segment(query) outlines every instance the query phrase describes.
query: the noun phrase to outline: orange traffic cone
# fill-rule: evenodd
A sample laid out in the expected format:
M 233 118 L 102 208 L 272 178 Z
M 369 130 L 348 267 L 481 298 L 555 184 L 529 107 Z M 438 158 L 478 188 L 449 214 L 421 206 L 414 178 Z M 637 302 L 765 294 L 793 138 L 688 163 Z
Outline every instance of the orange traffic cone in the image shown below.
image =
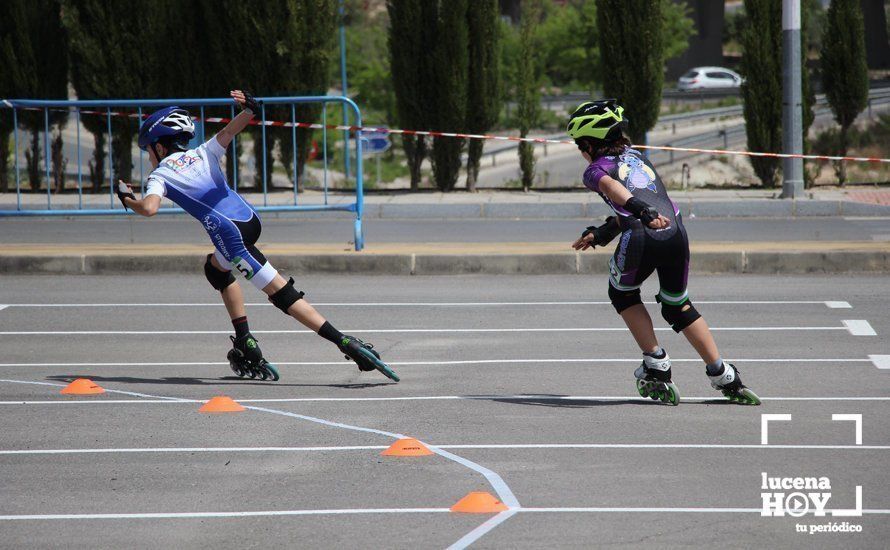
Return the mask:
M 199 409 L 199 412 L 204 413 L 242 412 L 246 409 L 228 396 L 214 396 Z
M 61 394 L 72 395 L 88 395 L 105 393 L 104 389 L 90 380 L 85 378 L 78 378 L 72 382 L 60 391 Z
M 408 456 L 412 457 L 425 456 L 435 454 L 422 443 L 416 439 L 412 438 L 404 438 L 398 440 L 380 454 L 384 456 Z
M 508 507 L 491 494 L 486 492 L 471 492 L 456 503 L 449 509 L 453 512 L 466 513 L 495 513 L 508 510 Z

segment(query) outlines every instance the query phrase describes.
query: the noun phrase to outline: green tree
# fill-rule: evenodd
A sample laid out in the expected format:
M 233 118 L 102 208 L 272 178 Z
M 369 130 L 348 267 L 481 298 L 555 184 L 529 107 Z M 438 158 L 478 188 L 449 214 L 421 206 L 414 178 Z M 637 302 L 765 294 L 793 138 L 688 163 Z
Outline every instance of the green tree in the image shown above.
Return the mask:
M 522 5 L 519 38 L 519 51 L 517 69 L 515 74 L 514 87 L 517 106 L 517 117 L 519 124 L 520 137 L 526 137 L 531 129 L 537 125 L 540 115 L 540 99 L 541 65 L 539 57 L 540 50 L 537 38 L 537 31 L 540 21 L 542 10 L 542 0 L 526 0 Z M 533 186 L 535 175 L 535 167 L 534 146 L 529 142 L 519 142 L 518 150 L 522 187 L 527 191 Z
M 827 98 L 837 122 L 841 126 L 838 155 L 843 156 L 847 155 L 849 130 L 859 114 L 866 107 L 868 98 L 868 73 L 867 73 L 863 18 L 861 10 L 860 0 L 832 0 L 827 13 L 827 27 L 823 37 L 821 60 L 824 86 Z M 837 162 L 835 168 L 839 182 L 842 186 L 846 181 L 846 170 L 844 162 Z
M 742 53 L 741 73 L 746 78 L 741 88 L 744 105 L 743 110 L 746 123 L 747 145 L 749 151 L 770 152 L 780 152 L 782 147 L 781 121 L 782 117 L 782 81 L 781 68 L 782 34 L 781 30 L 782 14 L 782 4 L 773 0 L 745 0 L 746 19 L 740 37 Z M 776 186 L 781 160 L 769 157 L 748 157 L 755 173 L 763 186 L 772 187 Z
M 398 124 L 403 128 L 419 130 L 431 128 L 430 112 L 439 107 L 428 103 L 428 94 L 432 64 L 428 57 L 434 43 L 434 34 L 438 19 L 438 11 L 434 1 L 418 2 L 414 0 L 387 0 L 387 9 L 390 21 L 388 44 L 393 89 L 395 93 Z M 403 142 L 411 177 L 411 190 L 418 189 L 421 177 L 421 167 L 426 155 L 426 140 L 421 136 L 403 135 Z
M 617 98 L 627 111 L 629 119 L 628 135 L 634 143 L 644 144 L 647 132 L 655 125 L 659 114 L 664 76 L 665 45 L 663 0 L 640 0 L 630 10 L 624 0 L 597 0 L 597 24 L 602 64 L 605 75 L 603 89 L 606 96 Z
M 154 57 L 153 52 L 163 49 L 156 36 L 149 36 L 141 23 L 151 21 L 152 3 L 127 0 L 108 2 L 101 0 L 63 0 L 62 20 L 70 38 L 71 81 L 80 99 L 107 99 L 143 97 L 164 71 L 173 72 L 169 61 Z M 138 120 L 114 117 L 112 121 L 112 168 L 115 178 L 131 182 L 132 170 L 132 141 L 138 130 Z M 86 115 L 81 118 L 85 128 L 93 134 L 95 147 L 93 158 L 89 164 L 93 190 L 98 191 L 106 180 L 106 147 L 107 119 L 102 116 Z
M 20 19 L 25 35 L 12 45 L 15 50 L 16 62 L 19 66 L 12 72 L 18 72 L 22 80 L 14 84 L 17 97 L 33 99 L 67 99 L 67 38 L 60 25 L 60 6 L 57 0 L 35 0 L 24 2 L 17 0 L 12 5 L 13 18 Z M 44 173 L 44 146 L 40 138 L 46 127 L 45 113 L 47 114 L 51 134 L 43 137 L 53 142 L 53 148 L 61 151 L 62 143 L 61 130 L 67 122 L 67 111 L 41 111 L 19 111 L 19 122 L 31 132 L 30 146 L 25 150 L 26 169 L 31 189 L 36 190 L 40 188 Z M 53 167 L 52 173 L 56 188 L 61 189 L 63 182 L 63 160 L 60 155 L 51 156 Z
M 498 35 L 499 31 L 498 5 L 496 0 L 475 0 L 467 13 L 468 40 L 469 38 L 468 60 L 469 64 L 466 95 L 467 102 L 466 113 L 466 131 L 470 133 L 485 133 L 497 122 L 502 103 L 501 94 Z M 478 177 L 480 158 L 483 151 L 483 140 L 471 139 L 468 144 L 467 179 L 467 191 L 475 192 Z
M 336 2 L 332 0 L 288 0 L 287 7 L 288 19 L 284 28 L 282 41 L 276 46 L 277 64 L 284 69 L 278 73 L 280 79 L 273 88 L 273 93 L 282 95 L 325 96 L 330 83 L 330 70 L 337 18 Z M 290 129 L 277 130 L 280 155 L 289 178 L 293 176 L 293 143 Z M 302 172 L 306 162 L 313 135 L 311 131 L 297 131 L 298 170 Z M 298 104 L 295 109 L 296 121 L 315 123 L 319 120 L 322 107 L 318 104 Z M 278 110 L 283 119 L 289 119 L 289 109 L 283 108 Z
M 430 94 L 432 124 L 436 130 L 446 132 L 463 132 L 467 119 L 468 35 L 467 14 L 468 0 L 439 0 L 436 37 L 431 54 L 433 67 Z M 461 156 L 464 140 L 450 137 L 434 137 L 431 157 L 435 184 L 440 191 L 450 191 L 455 187 L 461 166 Z
M 808 136 L 810 128 L 815 120 L 815 112 L 814 108 L 816 100 L 814 88 L 812 84 L 808 64 L 808 52 L 820 39 L 821 33 L 822 9 L 819 0 L 802 0 L 801 5 L 801 71 L 802 111 L 802 125 L 803 153 L 809 155 L 812 147 Z M 804 160 L 804 177 L 805 187 L 809 188 L 813 185 L 818 168 L 818 163 L 815 170 L 808 170 L 808 161 Z
M 25 6 L 28 2 L 19 0 L 7 3 L 5 16 L 0 19 L 0 65 L 4 68 L 0 73 L 0 98 L 26 98 L 30 90 L 35 89 L 37 76 L 34 66 L 26 63 L 32 56 L 28 28 L 25 15 Z M 10 160 L 10 135 L 14 128 L 12 109 L 0 108 L 0 192 L 7 192 L 9 187 Z

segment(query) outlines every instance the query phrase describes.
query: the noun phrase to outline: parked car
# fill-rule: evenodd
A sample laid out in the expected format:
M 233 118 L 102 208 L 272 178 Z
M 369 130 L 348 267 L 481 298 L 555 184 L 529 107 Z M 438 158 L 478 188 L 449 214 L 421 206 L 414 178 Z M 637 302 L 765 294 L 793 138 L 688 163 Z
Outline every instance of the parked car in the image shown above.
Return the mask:
M 701 89 L 726 88 L 738 88 L 743 81 L 742 77 L 737 73 L 731 70 L 720 67 L 697 67 L 690 70 L 679 78 L 677 88 L 682 91 Z

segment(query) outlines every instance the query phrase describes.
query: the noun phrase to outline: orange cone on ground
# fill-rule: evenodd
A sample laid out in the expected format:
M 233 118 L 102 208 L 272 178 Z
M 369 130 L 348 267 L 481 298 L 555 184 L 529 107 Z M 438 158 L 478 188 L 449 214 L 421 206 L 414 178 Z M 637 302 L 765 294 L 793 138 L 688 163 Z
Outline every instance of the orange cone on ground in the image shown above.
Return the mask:
M 205 413 L 241 412 L 246 408 L 236 402 L 231 398 L 227 396 L 215 396 L 203 405 L 198 412 Z
M 416 439 L 412 438 L 404 438 L 398 440 L 380 454 L 384 456 L 404 456 L 409 457 L 426 456 L 434 454 L 422 443 Z
M 471 492 L 456 503 L 449 509 L 453 512 L 466 513 L 495 513 L 509 510 L 508 506 L 501 502 L 494 496 L 486 492 Z
M 89 395 L 106 393 L 104 389 L 90 380 L 85 378 L 78 378 L 60 391 L 61 394 L 72 395 Z

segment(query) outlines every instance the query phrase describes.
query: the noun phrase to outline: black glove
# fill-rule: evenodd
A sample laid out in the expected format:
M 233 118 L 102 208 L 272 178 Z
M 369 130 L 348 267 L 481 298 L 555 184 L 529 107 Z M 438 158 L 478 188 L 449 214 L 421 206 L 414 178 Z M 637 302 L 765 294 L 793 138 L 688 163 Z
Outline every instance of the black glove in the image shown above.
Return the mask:
M 125 210 L 129 210 L 124 200 L 125 197 L 135 200 L 136 198 L 134 194 L 127 185 L 119 181 L 117 186 L 115 187 L 115 191 Z
M 637 218 L 641 220 L 644 225 L 648 226 L 653 221 L 658 218 L 659 214 L 656 209 L 635 197 L 631 197 L 625 204 L 623 208 L 632 214 Z
M 260 114 L 260 109 L 261 101 L 258 101 L 251 93 L 247 91 L 242 91 L 245 97 L 245 101 L 243 105 L 243 109 L 250 110 L 253 114 L 258 115 Z
M 622 232 L 615 216 L 609 216 L 603 225 L 599 226 L 589 226 L 582 233 L 582 238 L 592 233 L 594 237 L 591 244 L 595 246 L 606 246 L 616 237 Z

